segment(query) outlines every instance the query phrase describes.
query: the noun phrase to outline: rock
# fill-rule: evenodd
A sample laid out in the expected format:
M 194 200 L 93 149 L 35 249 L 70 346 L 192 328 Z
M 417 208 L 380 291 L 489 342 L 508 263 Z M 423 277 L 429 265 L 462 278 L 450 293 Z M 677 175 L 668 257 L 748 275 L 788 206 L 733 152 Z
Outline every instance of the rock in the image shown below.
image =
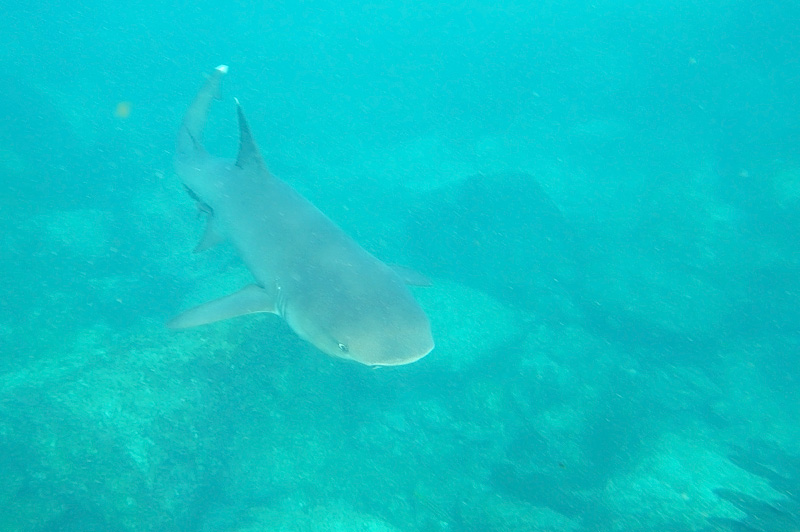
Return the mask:
M 400 532 L 397 528 L 375 516 L 354 509 L 345 504 L 332 501 L 322 505 L 312 506 L 306 506 L 300 503 L 286 503 L 278 508 L 256 508 L 251 511 L 247 519 L 248 523 L 235 530 L 235 532 Z
M 431 287 L 415 289 L 415 295 L 428 314 L 431 321 L 436 346 L 433 352 L 416 364 L 435 370 L 460 371 L 480 364 L 483 360 L 493 357 L 506 345 L 521 339 L 525 331 L 525 317 L 521 312 L 511 309 L 485 293 L 453 282 L 436 279 Z
M 0 527 L 4 530 L 70 530 L 79 523 L 82 530 L 159 531 L 184 529 L 191 522 L 196 503 L 215 476 L 220 454 L 215 451 L 226 428 L 223 417 L 212 422 L 221 403 L 213 385 L 198 367 L 198 360 L 211 355 L 208 345 L 222 346 L 225 339 L 187 337 L 180 343 L 156 336 L 145 340 L 112 338 L 108 332 L 86 330 L 73 345 L 63 345 L 57 356 L 45 357 L 27 367 L 0 376 L 0 436 L 0 453 L 3 457 L 4 488 L 0 490 Z
M 778 496 L 764 480 L 738 468 L 716 449 L 711 441 L 700 439 L 701 431 L 696 431 L 692 436 L 666 433 L 650 446 L 644 447 L 637 463 L 628 474 L 622 473 L 607 483 L 602 495 L 608 508 L 618 518 L 610 530 L 653 529 L 665 529 L 679 525 L 692 530 L 703 530 L 709 517 L 719 519 L 737 519 L 741 515 L 733 505 L 717 496 L 714 490 L 721 487 L 733 488 L 758 498 L 769 499 Z
M 493 530 L 508 532 L 526 532 L 536 530 L 541 530 L 551 532 L 576 532 L 582 529 L 579 522 L 545 507 L 538 507 L 522 501 L 497 496 L 492 498 L 491 502 L 482 505 L 476 504 L 469 505 L 470 511 L 465 510 L 464 521 L 470 525 L 470 529 Z

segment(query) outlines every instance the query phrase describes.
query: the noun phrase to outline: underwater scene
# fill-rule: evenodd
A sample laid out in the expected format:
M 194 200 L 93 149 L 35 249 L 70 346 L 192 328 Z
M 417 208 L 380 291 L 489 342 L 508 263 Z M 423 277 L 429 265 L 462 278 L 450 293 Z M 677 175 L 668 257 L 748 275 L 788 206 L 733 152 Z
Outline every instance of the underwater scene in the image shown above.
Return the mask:
M 800 519 L 800 4 L 789 0 L 645 2 L 553 0 L 187 2 L 83 0 L 76 2 L 5 2 L 0 20 L 0 245 L 0 532 L 799 532 Z

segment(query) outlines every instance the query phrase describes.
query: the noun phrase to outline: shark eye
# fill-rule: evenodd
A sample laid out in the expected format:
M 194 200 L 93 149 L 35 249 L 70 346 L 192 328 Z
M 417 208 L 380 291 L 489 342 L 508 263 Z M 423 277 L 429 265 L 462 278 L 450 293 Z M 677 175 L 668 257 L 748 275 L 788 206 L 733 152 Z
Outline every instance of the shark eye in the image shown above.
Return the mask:
M 350 352 L 349 351 L 349 347 L 346 345 L 342 343 L 338 343 L 338 346 L 341 352 L 346 353 Z

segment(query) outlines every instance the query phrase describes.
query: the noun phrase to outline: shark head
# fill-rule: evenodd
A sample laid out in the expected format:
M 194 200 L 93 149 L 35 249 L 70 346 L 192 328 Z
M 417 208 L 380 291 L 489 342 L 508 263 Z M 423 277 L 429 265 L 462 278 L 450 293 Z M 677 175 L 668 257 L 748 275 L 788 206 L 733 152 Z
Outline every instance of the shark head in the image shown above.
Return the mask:
M 354 361 L 371 366 L 392 366 L 408 364 L 417 361 L 432 351 L 434 345 L 429 320 L 405 286 L 398 284 L 396 291 L 371 292 L 367 291 L 333 291 L 325 297 L 318 296 L 313 299 L 296 298 L 284 310 L 284 318 L 299 335 L 330 356 Z

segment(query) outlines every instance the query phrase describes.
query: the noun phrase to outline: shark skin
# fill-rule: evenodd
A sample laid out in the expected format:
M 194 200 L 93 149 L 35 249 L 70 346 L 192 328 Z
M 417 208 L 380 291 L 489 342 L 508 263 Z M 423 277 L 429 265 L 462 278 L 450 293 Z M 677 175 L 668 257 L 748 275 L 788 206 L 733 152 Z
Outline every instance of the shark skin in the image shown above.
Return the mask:
M 223 240 L 230 241 L 253 277 L 255 282 L 234 293 L 183 312 L 166 325 L 175 329 L 193 327 L 251 313 L 268 312 L 281 316 L 298 335 L 326 354 L 372 366 L 390 366 L 412 363 L 427 355 L 434 347 L 429 320 L 405 284 L 416 280 L 383 263 L 361 247 L 320 211 L 285 182 L 270 174 L 255 143 L 240 104 L 236 101 L 240 132 L 240 147 L 236 161 L 210 156 L 203 147 L 202 136 L 211 102 L 218 97 L 220 81 L 229 69 L 223 64 L 213 71 L 187 111 L 178 135 L 175 168 L 187 190 L 208 216 L 205 234 L 196 251 L 204 250 Z

